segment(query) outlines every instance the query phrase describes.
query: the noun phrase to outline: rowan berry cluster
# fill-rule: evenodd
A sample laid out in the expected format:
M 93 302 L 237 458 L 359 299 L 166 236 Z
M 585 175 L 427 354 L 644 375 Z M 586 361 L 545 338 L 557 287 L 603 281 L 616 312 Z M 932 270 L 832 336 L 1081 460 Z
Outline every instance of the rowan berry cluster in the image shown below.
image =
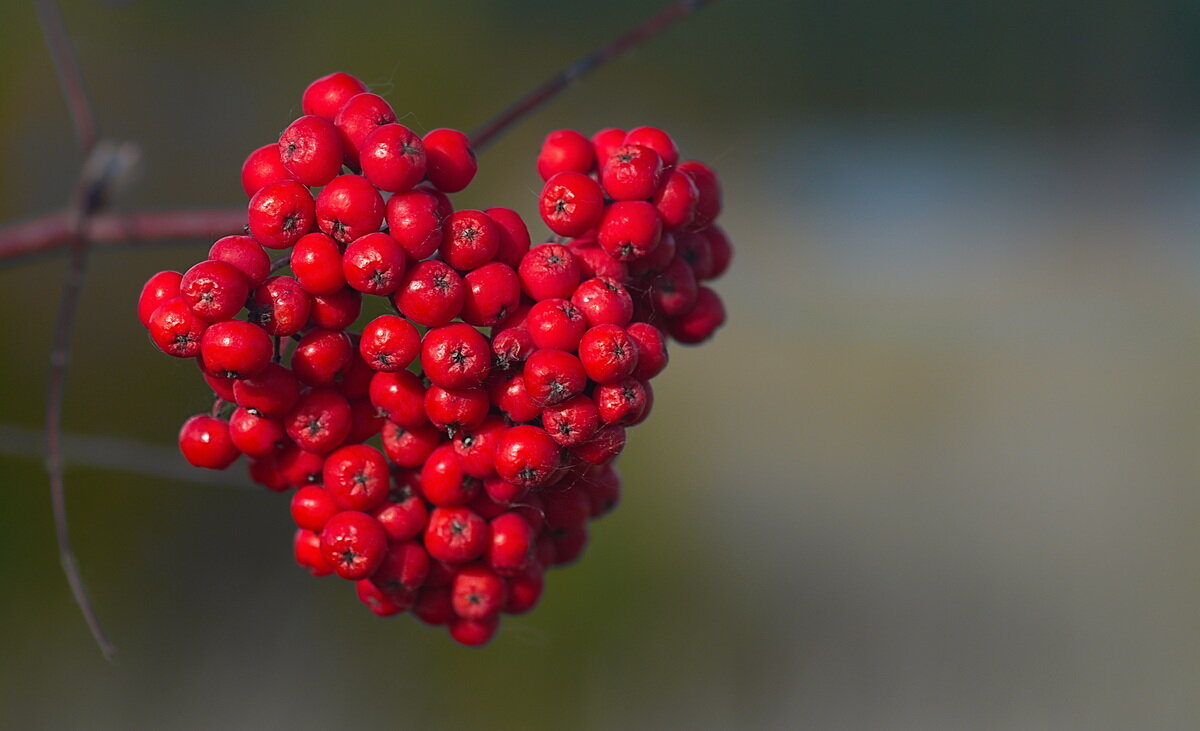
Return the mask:
M 410 611 L 426 623 L 446 626 L 459 643 L 478 646 L 493 637 L 501 613 L 526 613 L 540 598 L 545 570 L 578 559 L 588 540 L 587 522 L 612 510 L 622 490 L 613 462 L 625 444 L 627 428 L 646 419 L 654 397 L 649 381 L 667 366 L 667 340 L 698 344 L 725 320 L 721 300 L 703 282 L 721 276 L 732 257 L 728 239 L 714 223 L 722 202 L 714 171 L 699 162 L 681 162 L 673 139 L 657 128 L 605 129 L 589 139 L 571 130 L 550 133 L 536 161 L 545 186 L 539 202 L 542 217 L 559 239 L 533 247 L 524 221 L 511 209 L 455 210 L 447 194 L 464 190 L 477 172 L 475 156 L 462 132 L 442 128 L 420 136 L 399 123 L 391 105 L 351 75 L 336 73 L 314 81 L 302 95 L 302 115 L 273 143 L 251 152 L 241 173 L 249 201 L 246 234 L 222 238 L 187 272 L 161 271 L 148 280 L 138 302 L 139 317 L 155 345 L 170 356 L 195 359 L 216 397 L 212 411 L 188 418 L 178 435 L 181 452 L 195 466 L 224 470 L 245 454 L 252 479 L 274 491 L 290 491 L 296 561 L 316 576 L 334 574 L 355 582 L 359 599 L 381 617 Z M 392 313 L 360 318 L 364 294 L 387 298 Z M 265 250 L 291 250 L 274 264 Z

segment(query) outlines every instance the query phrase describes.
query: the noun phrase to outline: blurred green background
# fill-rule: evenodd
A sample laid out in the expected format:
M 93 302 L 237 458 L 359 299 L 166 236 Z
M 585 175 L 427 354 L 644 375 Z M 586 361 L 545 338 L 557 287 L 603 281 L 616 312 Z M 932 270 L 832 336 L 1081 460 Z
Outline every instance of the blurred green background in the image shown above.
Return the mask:
M 515 206 L 540 237 L 533 155 L 549 129 L 657 124 L 673 132 L 686 154 L 716 165 L 727 193 L 723 222 L 738 248 L 732 271 L 720 283 L 730 323 L 703 349 L 678 348 L 656 386 L 656 414 L 635 432 L 621 463 L 627 489 L 620 510 L 596 525 L 585 561 L 551 575 L 539 610 L 506 623 L 490 647 L 472 652 L 408 617 L 382 622 L 363 610 L 344 581 L 311 579 L 292 563 L 286 498 L 260 491 L 75 466 L 68 473 L 71 521 L 84 574 L 121 656 L 108 666 L 93 646 L 59 571 L 42 464 L 9 427 L 40 428 L 46 360 L 65 260 L 56 256 L 0 266 L 0 423 L 8 429 L 0 465 L 0 726 L 13 729 L 272 728 L 660 729 L 664 728 L 1187 729 L 1200 727 L 1200 458 L 1200 249 L 1200 3 L 784 2 L 726 0 L 586 79 L 484 154 L 478 179 L 456 204 Z M 240 161 L 288 124 L 310 79 L 340 68 L 366 79 L 416 129 L 475 126 L 546 75 L 640 21 L 657 7 L 637 2 L 114 2 L 62 1 L 104 136 L 141 144 L 145 172 L 116 208 L 240 205 Z M 65 417 L 69 432 L 170 446 L 181 420 L 208 405 L 194 368 L 154 352 L 132 312 L 138 289 L 149 273 L 198 260 L 209 242 L 97 252 L 82 296 Z M 31 3 L 0 2 L 0 221 L 46 213 L 65 202 L 80 161 Z

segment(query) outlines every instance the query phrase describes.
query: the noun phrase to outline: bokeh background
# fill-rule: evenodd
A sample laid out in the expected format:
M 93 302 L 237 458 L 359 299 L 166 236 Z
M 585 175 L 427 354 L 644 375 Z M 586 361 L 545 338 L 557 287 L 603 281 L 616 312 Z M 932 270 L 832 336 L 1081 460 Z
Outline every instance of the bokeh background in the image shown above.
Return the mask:
M 725 0 L 588 78 L 488 150 L 461 207 L 515 206 L 540 236 L 533 159 L 543 134 L 557 127 L 663 125 L 690 155 L 717 166 L 727 191 L 723 222 L 738 247 L 733 269 L 720 284 L 730 323 L 703 349 L 678 349 L 656 386 L 657 406 L 623 455 L 624 504 L 596 527 L 585 561 L 551 575 L 541 608 L 506 625 L 488 649 L 470 651 L 409 618 L 378 621 L 335 579 L 314 581 L 292 563 L 286 499 L 262 491 L 76 464 L 68 473 L 71 521 L 84 573 L 121 656 L 108 666 L 92 645 L 58 567 L 37 430 L 62 257 L 0 265 L 0 726 L 13 729 L 278 728 L 661 729 L 665 728 L 1188 729 L 1200 727 L 1200 318 L 1200 4 L 1153 2 L 786 2 Z M 645 18 L 659 3 L 484 2 L 110 2 L 62 0 L 104 136 L 141 144 L 145 171 L 117 208 L 239 205 L 239 163 L 294 118 L 307 81 L 339 68 L 368 80 L 414 128 L 473 127 L 551 72 Z M 186 267 L 209 243 L 104 250 L 93 257 L 76 331 L 65 421 L 70 433 L 106 437 L 89 461 L 147 460 L 129 444 L 171 446 L 180 421 L 208 404 L 193 367 L 156 354 L 132 313 L 139 285 L 154 270 Z M 0 2 L 0 221 L 48 212 L 63 204 L 80 161 L 30 1 Z

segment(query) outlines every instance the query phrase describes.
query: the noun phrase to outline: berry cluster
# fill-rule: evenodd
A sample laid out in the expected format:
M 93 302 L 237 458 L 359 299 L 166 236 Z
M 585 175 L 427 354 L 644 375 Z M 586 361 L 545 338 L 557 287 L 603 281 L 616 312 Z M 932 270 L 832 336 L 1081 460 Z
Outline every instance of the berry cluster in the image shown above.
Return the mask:
M 246 234 L 222 238 L 187 272 L 161 271 L 148 280 L 138 302 L 139 317 L 157 348 L 174 357 L 195 359 L 216 397 L 212 412 L 188 418 L 179 434 L 179 448 L 192 465 L 222 470 L 246 454 L 252 479 L 274 491 L 292 490 L 295 560 L 316 576 L 332 574 L 354 581 L 359 599 L 381 617 L 409 610 L 427 623 L 445 625 L 460 644 L 480 645 L 492 638 L 502 613 L 528 612 L 540 598 L 545 569 L 575 561 L 587 545 L 587 522 L 613 509 L 621 490 L 613 462 L 625 444 L 627 428 L 646 419 L 654 397 L 649 381 L 667 366 L 667 338 L 693 344 L 707 339 L 725 320 L 721 300 L 703 282 L 719 277 L 731 261 L 730 243 L 714 222 L 722 203 L 714 171 L 699 162 L 681 162 L 673 139 L 657 128 L 605 129 L 590 139 L 566 129 L 548 135 L 536 163 L 545 184 L 540 200 L 541 217 L 560 239 L 533 247 L 522 217 L 510 209 L 455 210 L 447 194 L 464 190 L 476 172 L 476 161 L 465 134 L 444 128 L 419 136 L 398 122 L 391 105 L 352 76 L 337 72 L 313 82 L 302 95 L 303 112 L 274 143 L 253 151 L 242 168 L 242 183 L 249 201 Z M 364 294 L 385 297 L 392 309 L 358 326 Z M 291 250 L 273 264 L 265 249 Z

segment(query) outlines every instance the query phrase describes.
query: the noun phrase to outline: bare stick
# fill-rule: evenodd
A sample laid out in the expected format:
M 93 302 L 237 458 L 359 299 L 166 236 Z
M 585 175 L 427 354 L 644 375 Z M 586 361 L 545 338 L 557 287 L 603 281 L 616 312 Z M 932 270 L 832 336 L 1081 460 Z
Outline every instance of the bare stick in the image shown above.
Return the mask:
M 645 22 L 609 44 L 566 68 L 500 112 L 472 133 L 469 138 L 474 149 L 479 151 L 485 148 L 520 119 L 552 100 L 579 78 L 613 60 L 625 52 L 660 33 L 676 22 L 692 14 L 715 0 L 682 0 L 668 6 Z
M 36 8 L 45 41 L 50 52 L 55 70 L 74 125 L 77 139 L 86 154 L 90 152 L 97 139 L 96 123 L 83 81 L 81 71 L 70 42 L 62 16 L 55 0 L 36 0 Z

